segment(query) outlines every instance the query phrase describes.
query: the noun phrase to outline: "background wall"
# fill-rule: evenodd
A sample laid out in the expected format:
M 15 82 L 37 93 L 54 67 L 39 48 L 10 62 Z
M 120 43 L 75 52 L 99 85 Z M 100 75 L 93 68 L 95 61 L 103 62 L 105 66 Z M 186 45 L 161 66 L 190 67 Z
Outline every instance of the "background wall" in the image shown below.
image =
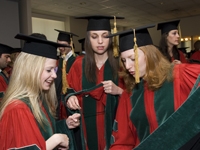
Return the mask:
M 19 47 L 20 45 L 20 41 L 13 38 L 20 31 L 19 26 L 19 18 L 18 3 L 17 1 L 1 0 L 0 1 L 0 36 L 0 43 L 6 44 L 11 46 L 14 47 Z

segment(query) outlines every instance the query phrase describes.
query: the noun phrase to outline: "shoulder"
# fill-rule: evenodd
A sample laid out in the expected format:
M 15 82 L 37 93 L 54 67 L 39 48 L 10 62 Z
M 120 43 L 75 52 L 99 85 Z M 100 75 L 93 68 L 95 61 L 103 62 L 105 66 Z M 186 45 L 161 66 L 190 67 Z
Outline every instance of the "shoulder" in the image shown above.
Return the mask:
M 10 112 L 18 110 L 27 110 L 31 112 L 31 111 L 27 105 L 22 101 L 18 99 L 14 100 L 12 100 L 14 101 L 10 103 L 6 108 L 4 114 L 5 115 Z

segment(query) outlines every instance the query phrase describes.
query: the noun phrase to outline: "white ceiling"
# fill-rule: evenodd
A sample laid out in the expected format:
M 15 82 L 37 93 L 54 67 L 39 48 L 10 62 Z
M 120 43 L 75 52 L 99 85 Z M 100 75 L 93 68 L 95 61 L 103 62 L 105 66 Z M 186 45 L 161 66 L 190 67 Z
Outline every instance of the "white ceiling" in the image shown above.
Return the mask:
M 117 20 L 118 26 L 129 27 L 136 27 L 149 24 L 161 22 L 171 20 L 184 18 L 186 17 L 200 15 L 200 10 L 199 8 L 200 4 L 200 0 L 31 0 L 32 12 L 37 13 L 60 16 L 71 16 L 78 17 L 76 16 L 97 15 L 114 15 L 124 17 L 126 18 L 123 20 Z

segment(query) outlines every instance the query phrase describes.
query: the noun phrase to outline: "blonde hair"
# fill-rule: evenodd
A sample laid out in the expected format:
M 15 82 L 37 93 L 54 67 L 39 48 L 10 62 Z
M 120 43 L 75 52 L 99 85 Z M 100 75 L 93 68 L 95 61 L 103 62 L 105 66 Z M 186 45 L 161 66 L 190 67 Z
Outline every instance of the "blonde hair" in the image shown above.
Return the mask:
M 0 110 L 0 118 L 1 118 L 5 109 L 7 105 L 16 100 L 16 99 L 29 98 L 29 102 L 31 107 L 31 110 L 33 114 L 36 119 L 42 126 L 45 121 L 42 116 L 42 114 L 40 110 L 41 104 L 44 100 L 47 105 L 51 114 L 55 117 L 56 115 L 56 110 L 57 102 L 55 88 L 54 82 L 53 84 L 48 91 L 43 91 L 41 85 L 41 75 L 44 69 L 44 66 L 46 59 L 45 57 L 38 56 L 21 52 L 18 56 L 15 62 L 9 84 L 5 94 L 2 100 Z
M 138 48 L 143 51 L 145 55 L 146 59 L 146 72 L 143 78 L 147 83 L 149 89 L 151 90 L 155 90 L 161 87 L 164 81 L 166 80 L 171 81 L 173 77 L 172 76 L 172 71 L 173 67 L 170 62 L 166 59 L 156 47 L 152 45 L 146 45 Z M 132 91 L 135 85 L 135 78 L 126 70 L 124 66 L 122 72 L 120 72 L 120 77 L 121 75 L 124 79 L 124 80 L 126 87 L 129 92 Z

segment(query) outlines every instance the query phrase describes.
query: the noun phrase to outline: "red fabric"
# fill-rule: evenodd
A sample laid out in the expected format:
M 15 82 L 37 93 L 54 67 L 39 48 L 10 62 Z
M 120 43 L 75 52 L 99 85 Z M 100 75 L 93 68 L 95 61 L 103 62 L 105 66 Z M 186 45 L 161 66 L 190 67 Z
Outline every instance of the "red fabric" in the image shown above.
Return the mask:
M 197 51 L 194 53 L 193 54 L 190 58 L 190 59 L 199 60 L 200 60 L 200 51 Z
M 1 149 L 5 149 L 18 148 L 27 146 L 27 147 L 35 144 L 36 145 L 42 150 L 46 150 L 46 144 L 44 139 L 38 127 L 34 117 L 29 108 L 26 104 L 19 100 L 16 100 L 7 106 L 2 117 L 0 121 L 0 133 Z
M 139 143 L 139 139 L 137 137 L 136 129 L 132 123 L 129 117 L 132 107 L 130 99 L 130 94 L 123 92 L 123 93 L 120 98 L 118 107 L 117 112 L 116 118 L 115 120 L 117 123 L 118 128 L 117 131 L 113 131 L 112 135 L 114 136 L 115 143 L 112 145 L 111 146 L 110 150 L 131 150 Z
M 154 105 L 151 104 L 154 104 L 154 92 L 150 90 L 148 90 L 146 83 L 145 85 L 144 100 L 145 105 L 145 109 L 147 116 L 148 121 L 150 125 L 150 133 L 152 133 L 158 126 L 156 115 L 155 108 L 154 110 Z
M 182 63 L 187 63 L 187 61 L 182 51 L 178 50 L 180 57 L 181 64 Z M 171 57 L 171 62 L 173 62 L 175 60 L 174 57 Z
M 120 99 L 118 108 L 116 116 L 116 120 L 118 123 L 118 129 L 117 131 L 113 131 L 112 136 L 113 134 L 115 142 L 112 146 L 111 144 L 111 150 L 131 150 L 140 143 L 138 138 L 136 129 L 130 119 L 130 115 L 132 108 L 130 97 L 131 96 L 124 93 L 126 92 L 124 92 Z M 197 78 L 200 73 L 200 65 L 198 64 L 189 64 L 185 63 L 183 64 L 175 65 L 173 72 L 174 78 L 174 105 L 176 111 L 187 98 Z M 146 113 L 149 123 L 152 127 L 150 127 L 150 131 L 151 133 L 158 127 L 157 122 L 155 114 L 154 105 L 154 101 L 150 99 L 154 99 L 153 93 L 152 91 L 148 91 L 146 88 L 144 94 L 145 100 L 145 107 Z
M 8 85 L 7 84 L 2 76 L 0 76 L 0 92 L 5 92 L 7 88 Z

